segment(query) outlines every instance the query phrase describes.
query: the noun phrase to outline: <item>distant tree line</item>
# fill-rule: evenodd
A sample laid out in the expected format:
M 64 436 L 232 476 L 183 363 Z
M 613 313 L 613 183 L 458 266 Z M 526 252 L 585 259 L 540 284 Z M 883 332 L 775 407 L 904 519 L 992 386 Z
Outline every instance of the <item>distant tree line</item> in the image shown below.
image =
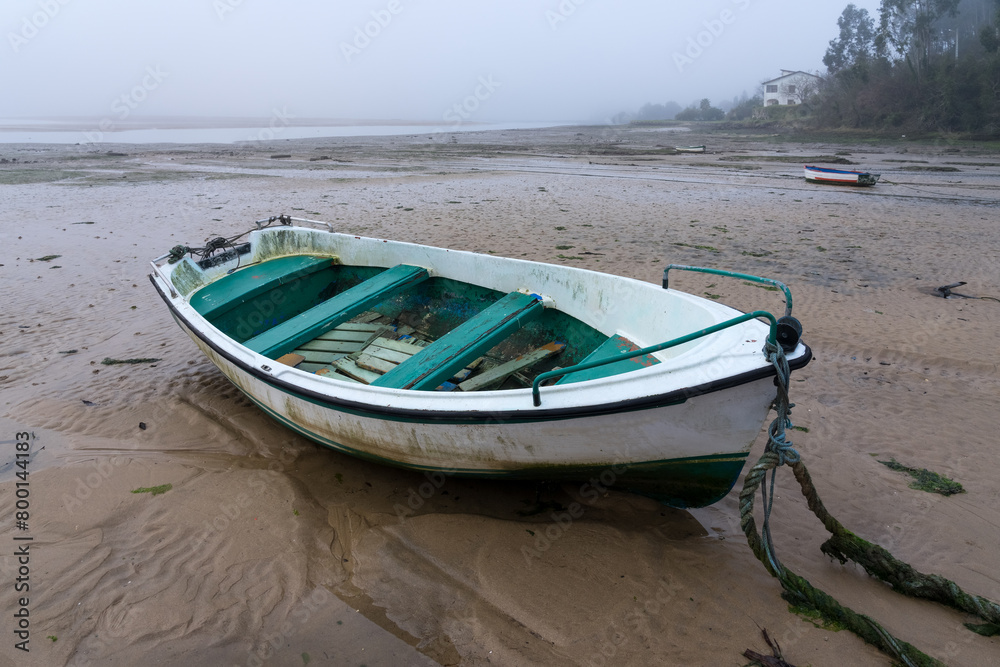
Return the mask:
M 762 87 L 753 97 L 745 95 L 714 108 L 707 98 L 683 108 L 673 101 L 662 104 L 647 103 L 635 113 L 623 112 L 612 118 L 612 122 L 674 120 L 689 121 L 721 120 L 742 121 L 811 117 L 811 122 L 819 127 L 850 127 L 903 133 L 925 131 L 960 132 L 993 136 L 1000 134 L 1000 0 L 882 0 L 876 17 L 849 3 L 838 20 L 839 35 L 831 41 L 823 59 L 828 71 L 823 85 L 795 108 L 763 108 Z
M 674 101 L 670 101 L 664 104 L 652 103 L 645 104 L 636 113 L 622 112 L 617 114 L 611 119 L 613 123 L 620 124 L 635 122 L 643 123 L 664 120 L 697 121 L 741 120 L 751 117 L 753 108 L 761 106 L 762 98 L 759 94 L 749 98 L 744 92 L 741 97 L 734 98 L 731 104 L 724 103 L 718 107 L 714 107 L 709 99 L 705 98 L 684 108 Z
M 697 107 L 691 106 L 679 112 L 675 117 L 676 120 L 689 121 L 715 121 L 722 120 L 725 116 L 725 112 L 721 109 L 712 106 L 710 100 L 706 98 L 701 100 Z
M 819 126 L 908 131 L 950 131 L 997 135 L 1000 125 L 1000 0 L 882 0 L 877 18 L 849 3 L 838 20 L 839 36 L 830 42 L 823 60 L 828 69 L 827 82 L 816 101 L 814 119 Z

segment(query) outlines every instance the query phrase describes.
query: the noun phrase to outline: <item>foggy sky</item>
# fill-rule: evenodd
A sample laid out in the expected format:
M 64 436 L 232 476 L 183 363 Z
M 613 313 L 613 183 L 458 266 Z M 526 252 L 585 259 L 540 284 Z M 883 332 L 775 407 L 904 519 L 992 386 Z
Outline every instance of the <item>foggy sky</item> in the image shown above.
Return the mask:
M 707 96 L 716 104 L 745 92 L 752 95 L 761 81 L 778 76 L 780 69 L 821 71 L 826 44 L 838 34 L 836 22 L 848 1 L 756 0 L 359 0 L 141 0 L 4 0 L 0 9 L 0 118 L 53 117 L 233 116 L 266 118 L 278 111 L 297 117 L 450 121 L 460 114 L 466 121 L 600 121 L 619 111 L 636 111 L 643 103 L 676 101 L 683 106 Z M 878 0 L 855 0 L 876 17 Z

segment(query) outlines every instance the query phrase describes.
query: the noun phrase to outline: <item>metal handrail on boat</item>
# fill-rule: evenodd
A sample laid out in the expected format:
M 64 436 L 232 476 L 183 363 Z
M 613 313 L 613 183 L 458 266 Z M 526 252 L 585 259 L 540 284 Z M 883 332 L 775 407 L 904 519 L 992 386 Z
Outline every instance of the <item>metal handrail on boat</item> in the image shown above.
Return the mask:
M 782 282 L 772 279 L 734 272 L 724 270 L 692 266 L 671 264 L 663 270 L 662 288 L 668 289 L 668 272 L 672 269 L 700 272 L 727 277 L 731 277 L 756 282 L 773 286 L 781 289 L 785 296 L 786 302 L 784 317 L 790 317 L 792 310 L 792 296 L 788 287 Z
M 306 223 L 325 226 L 329 231 L 333 231 L 333 227 L 330 223 L 323 221 L 302 218 L 284 215 L 279 215 L 255 221 L 258 229 L 266 228 L 265 222 L 269 224 L 276 221 L 283 221 L 288 220 L 287 224 L 291 222 L 295 222 Z
M 150 263 L 155 274 L 166 284 L 170 291 L 172 297 L 176 297 L 178 294 L 172 283 L 163 272 L 159 264 L 161 262 L 170 256 L 170 253 L 166 253 L 154 259 Z
M 302 218 L 294 217 L 289 217 L 288 219 L 294 222 L 308 223 L 311 224 L 322 225 L 326 227 L 328 231 L 333 231 L 333 227 L 330 223 L 323 221 Z
M 598 367 L 667 349 L 728 328 L 752 319 L 763 317 L 769 321 L 769 333 L 768 340 L 773 345 L 777 345 L 777 326 L 778 322 L 774 315 L 766 311 L 758 310 L 660 344 L 644 348 L 624 354 L 541 373 L 534 380 L 532 384 L 532 392 L 534 407 L 541 406 L 540 387 L 541 383 L 548 379 Z

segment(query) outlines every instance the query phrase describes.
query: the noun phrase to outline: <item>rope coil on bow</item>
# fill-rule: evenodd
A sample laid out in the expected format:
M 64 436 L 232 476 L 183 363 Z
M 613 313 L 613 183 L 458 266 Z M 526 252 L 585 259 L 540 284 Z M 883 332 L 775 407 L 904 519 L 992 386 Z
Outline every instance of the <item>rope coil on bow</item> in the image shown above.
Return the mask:
M 231 237 L 217 237 L 208 241 L 203 247 L 191 247 L 183 245 L 175 245 L 168 254 L 168 263 L 173 264 L 183 259 L 185 255 L 189 255 L 204 258 L 208 257 L 218 250 L 222 250 L 228 246 L 235 250 L 235 241 L 250 233 L 250 230 Z M 265 220 L 259 220 L 255 222 L 257 231 L 266 228 L 277 222 L 281 225 L 286 226 L 292 225 L 292 217 L 286 214 L 272 216 Z
M 228 239 L 224 237 L 217 237 L 210 240 L 202 247 L 192 247 L 181 245 L 174 246 L 170 251 L 168 262 L 172 264 L 178 262 L 187 255 L 204 259 L 209 257 L 219 250 L 224 250 L 227 246 L 235 250 L 234 240 L 235 241 L 246 233 Z

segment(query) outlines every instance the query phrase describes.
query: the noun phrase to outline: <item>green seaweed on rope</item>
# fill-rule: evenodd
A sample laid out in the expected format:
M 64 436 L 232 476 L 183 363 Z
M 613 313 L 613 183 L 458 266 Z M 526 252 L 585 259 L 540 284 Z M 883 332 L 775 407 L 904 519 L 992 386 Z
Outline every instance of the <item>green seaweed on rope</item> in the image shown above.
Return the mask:
M 782 597 L 799 610 L 814 610 L 827 622 L 845 627 L 906 666 L 938 666 L 944 664 L 892 635 L 876 621 L 839 604 L 834 598 L 783 566 L 774 554 L 769 525 L 769 520 L 774 494 L 774 478 L 777 468 L 786 464 L 791 466 L 809 507 L 833 536 L 820 549 L 845 564 L 849 559 L 859 564 L 872 576 L 886 582 L 899 593 L 935 601 L 986 620 L 986 625 L 965 624 L 971 631 L 988 636 L 1000 633 L 1000 605 L 984 598 L 966 593 L 957 584 L 941 576 L 923 574 L 891 555 L 888 551 L 861 538 L 846 529 L 828 512 L 820 499 L 806 467 L 785 436 L 785 428 L 792 428 L 790 413 L 793 406 L 788 399 L 789 367 L 779 346 L 769 344 L 765 349 L 776 370 L 778 391 L 774 406 L 778 415 L 768 429 L 768 443 L 759 461 L 747 474 L 739 498 L 741 524 L 753 553 L 779 582 L 784 590 Z M 759 487 L 765 508 L 762 531 L 758 533 L 753 512 L 754 497 Z M 764 481 L 771 470 L 770 498 Z

